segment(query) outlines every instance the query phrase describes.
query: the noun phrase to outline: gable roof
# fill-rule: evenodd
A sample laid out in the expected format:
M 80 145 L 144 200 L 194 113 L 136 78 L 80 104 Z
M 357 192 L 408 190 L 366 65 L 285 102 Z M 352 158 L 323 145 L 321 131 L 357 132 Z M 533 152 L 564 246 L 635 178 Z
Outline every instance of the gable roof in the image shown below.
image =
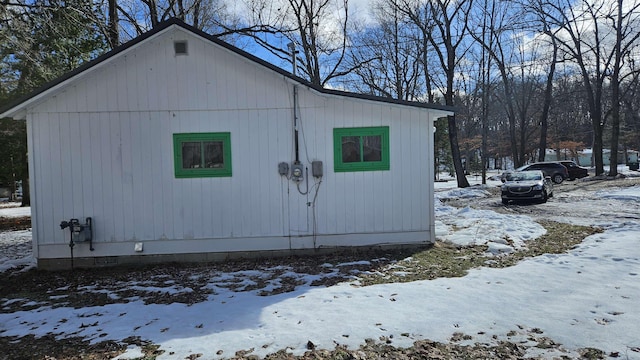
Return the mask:
M 75 77 L 87 71 L 120 53 L 133 47 L 172 26 L 177 26 L 233 52 L 256 63 L 317 91 L 324 94 L 382 102 L 438 110 L 453 114 L 453 107 L 442 105 L 400 100 L 389 98 L 323 88 L 299 77 L 295 76 L 287 71 L 219 39 L 215 36 L 208 34 L 203 31 L 191 26 L 176 18 L 172 18 L 161 23 L 155 28 L 128 42 L 117 47 L 112 50 L 49 82 L 30 93 L 9 103 L 0 109 L 0 117 L 19 117 L 26 113 L 26 108 L 33 102 L 44 96 L 50 91 L 71 81 Z

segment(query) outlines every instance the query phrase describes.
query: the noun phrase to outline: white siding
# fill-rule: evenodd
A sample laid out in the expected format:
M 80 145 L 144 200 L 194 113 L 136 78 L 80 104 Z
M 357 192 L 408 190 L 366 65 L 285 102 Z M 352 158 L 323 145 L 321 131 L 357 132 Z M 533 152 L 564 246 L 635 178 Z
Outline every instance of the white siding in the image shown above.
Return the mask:
M 325 174 L 317 202 L 318 232 L 324 234 L 418 231 L 428 229 L 428 204 L 430 200 L 427 184 L 431 179 L 431 172 L 427 157 L 430 148 L 428 144 L 429 112 L 425 110 L 409 108 L 390 104 L 374 103 L 349 99 L 327 98 L 322 108 L 311 107 L 303 109 L 301 117 L 307 143 L 303 145 L 303 155 L 305 150 L 314 150 L 309 154 L 310 160 L 319 159 L 325 162 L 324 170 Z M 368 126 L 390 126 L 390 171 L 333 173 L 333 128 Z M 308 92 L 306 96 L 313 98 L 315 94 Z M 314 101 L 303 99 L 305 103 Z
M 347 234 L 361 234 L 354 245 L 383 242 L 429 241 L 431 203 L 430 123 L 432 114 L 426 109 L 325 95 L 299 85 L 300 127 L 300 159 L 309 169 L 309 194 L 299 194 L 294 183 L 278 175 L 278 162 L 293 162 L 293 84 L 291 80 L 179 28 L 171 28 L 87 72 L 28 112 L 31 134 L 32 173 L 35 198 L 34 229 L 42 258 L 66 256 L 69 231 L 61 231 L 58 225 L 62 220 L 92 216 L 95 228 L 95 252 L 89 253 L 85 247 L 77 246 L 78 256 L 133 255 L 133 246 L 119 244 L 145 241 L 145 254 L 191 252 L 199 248 L 204 251 L 279 249 L 313 246 L 313 210 L 311 206 L 318 185 L 311 175 L 311 160 L 321 160 L 324 164 L 324 176 L 317 196 L 315 216 L 318 246 L 349 245 L 343 242 Z M 174 175 L 172 134 L 199 132 L 231 132 L 233 177 L 176 179 Z M 390 126 L 390 171 L 333 173 L 333 128 L 365 126 Z M 173 39 L 189 40 L 189 55 L 176 57 L 173 53 Z M 305 192 L 306 181 L 299 186 Z M 414 232 L 415 236 L 397 235 Z

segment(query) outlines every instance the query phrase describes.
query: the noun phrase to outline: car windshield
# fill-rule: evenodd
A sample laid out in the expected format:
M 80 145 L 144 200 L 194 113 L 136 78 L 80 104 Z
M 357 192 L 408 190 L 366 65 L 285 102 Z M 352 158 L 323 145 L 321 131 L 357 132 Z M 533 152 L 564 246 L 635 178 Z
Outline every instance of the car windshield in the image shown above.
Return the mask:
M 522 181 L 537 180 L 541 180 L 542 178 L 541 174 L 538 172 L 517 172 L 515 173 L 511 173 L 507 174 L 506 179 L 506 181 Z

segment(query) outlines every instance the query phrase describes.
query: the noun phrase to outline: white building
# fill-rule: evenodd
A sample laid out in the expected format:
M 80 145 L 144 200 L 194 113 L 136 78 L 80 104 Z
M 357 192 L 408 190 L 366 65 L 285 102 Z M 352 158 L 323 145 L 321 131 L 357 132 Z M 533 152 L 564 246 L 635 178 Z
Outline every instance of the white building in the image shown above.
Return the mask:
M 235 257 L 280 255 L 356 246 L 399 246 L 434 242 L 433 189 L 433 121 L 453 113 L 448 107 L 373 97 L 319 88 L 177 20 L 173 20 L 56 80 L 23 99 L 0 110 L 0 116 L 27 121 L 34 251 L 39 267 L 52 269 L 82 266 L 164 261 L 212 261 Z M 85 227 L 74 243 L 68 225 L 72 218 Z M 299 159 L 302 181 L 292 175 Z M 91 234 L 91 241 L 80 241 Z

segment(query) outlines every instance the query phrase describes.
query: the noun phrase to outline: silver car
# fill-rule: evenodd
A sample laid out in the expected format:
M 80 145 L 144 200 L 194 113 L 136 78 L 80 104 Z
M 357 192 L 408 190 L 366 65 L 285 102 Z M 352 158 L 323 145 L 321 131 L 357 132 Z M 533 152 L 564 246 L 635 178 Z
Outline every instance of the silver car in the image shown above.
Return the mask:
M 553 183 L 551 177 L 545 176 L 541 170 L 531 170 L 527 171 L 520 171 L 505 173 L 504 182 L 501 187 L 502 204 L 507 204 L 511 201 L 534 200 L 543 203 L 553 196 Z

